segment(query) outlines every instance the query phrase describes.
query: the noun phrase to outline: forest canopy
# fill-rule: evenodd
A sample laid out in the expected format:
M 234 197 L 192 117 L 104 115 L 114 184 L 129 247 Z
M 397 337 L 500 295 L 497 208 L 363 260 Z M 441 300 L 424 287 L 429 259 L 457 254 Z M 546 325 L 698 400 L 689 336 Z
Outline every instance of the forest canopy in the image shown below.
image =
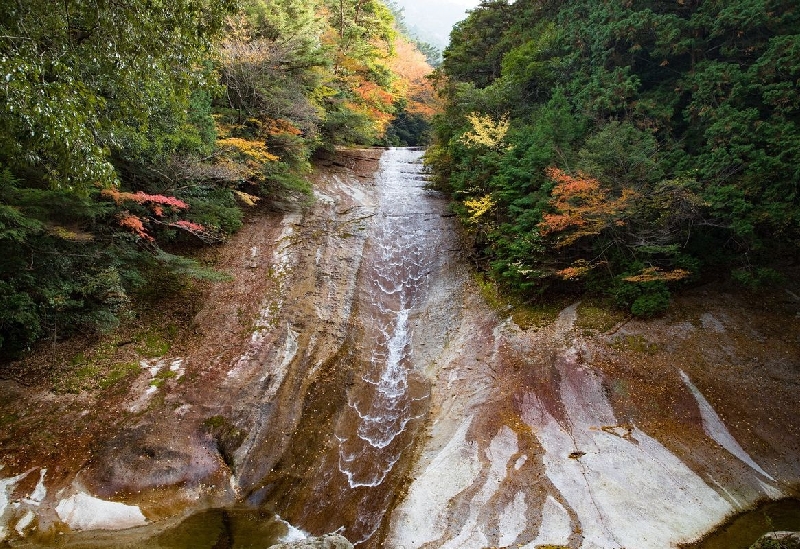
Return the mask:
M 419 106 L 432 95 L 423 75 L 430 69 L 417 51 L 419 67 L 396 67 L 397 48 L 414 49 L 397 29 L 392 11 L 379 0 L 131 0 L 122 3 L 98 0 L 13 0 L 0 4 L 0 348 L 0 358 L 11 357 L 45 337 L 54 341 L 77 331 L 96 331 L 114 327 L 136 299 L 162 295 L 166 281 L 189 277 L 219 279 L 223 276 L 189 258 L 194 247 L 221 242 L 241 226 L 243 211 L 255 204 L 305 197 L 311 192 L 306 178 L 312 154 L 342 145 L 403 144 L 424 134 L 430 113 Z M 396 119 L 402 131 L 386 132 Z
M 729 276 L 754 287 L 775 280 L 781 268 L 797 260 L 800 219 L 800 6 L 789 0 L 707 0 L 618 2 L 525 0 L 486 0 L 455 28 L 436 77 L 447 106 L 435 123 L 435 144 L 427 154 L 438 186 L 452 194 L 456 209 L 472 233 L 476 260 L 502 283 L 532 296 L 547 291 L 591 291 L 614 297 L 618 304 L 643 317 L 666 310 L 671 289 L 696 281 Z

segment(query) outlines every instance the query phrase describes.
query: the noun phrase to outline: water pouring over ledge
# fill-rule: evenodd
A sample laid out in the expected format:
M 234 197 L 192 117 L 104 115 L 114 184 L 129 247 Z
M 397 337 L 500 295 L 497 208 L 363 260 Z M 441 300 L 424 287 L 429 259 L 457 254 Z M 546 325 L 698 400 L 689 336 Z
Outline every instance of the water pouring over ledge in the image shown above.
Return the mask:
M 437 193 L 426 188 L 421 165 L 422 150 L 390 149 L 383 153 L 375 180 L 376 199 L 372 209 L 363 208 L 359 215 L 367 219 L 364 230 L 366 241 L 358 275 L 346 340 L 338 355 L 322 367 L 321 379 L 310 386 L 303 414 L 287 453 L 251 492 L 250 502 L 274 507 L 276 512 L 300 528 L 315 533 L 339 531 L 359 547 L 377 547 L 386 518 L 400 491 L 418 431 L 429 408 L 430 383 L 423 373 L 431 358 L 418 356 L 424 342 L 437 339 L 431 334 L 446 328 L 425 322 L 431 308 L 429 301 L 431 283 L 448 264 L 446 251 L 454 247 L 447 239 L 454 238 L 444 214 L 447 202 Z

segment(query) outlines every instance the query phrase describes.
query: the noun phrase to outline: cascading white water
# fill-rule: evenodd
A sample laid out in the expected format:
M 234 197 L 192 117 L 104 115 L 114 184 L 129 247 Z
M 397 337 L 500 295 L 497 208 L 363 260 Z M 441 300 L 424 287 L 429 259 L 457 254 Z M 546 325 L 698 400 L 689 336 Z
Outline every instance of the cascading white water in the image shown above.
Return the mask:
M 414 372 L 413 339 L 414 316 L 425 299 L 430 275 L 441 247 L 441 214 L 438 199 L 432 203 L 421 172 L 421 151 L 410 149 L 391 149 L 383 155 L 376 183 L 379 187 L 379 203 L 360 277 L 363 289 L 357 299 L 360 323 L 363 331 L 359 355 L 358 376 L 348 391 L 348 407 L 337 423 L 336 436 L 339 442 L 339 471 L 344 474 L 351 489 L 377 487 L 383 483 L 412 441 L 411 431 L 425 413 L 429 394 L 427 384 Z M 372 534 L 367 530 L 365 540 Z

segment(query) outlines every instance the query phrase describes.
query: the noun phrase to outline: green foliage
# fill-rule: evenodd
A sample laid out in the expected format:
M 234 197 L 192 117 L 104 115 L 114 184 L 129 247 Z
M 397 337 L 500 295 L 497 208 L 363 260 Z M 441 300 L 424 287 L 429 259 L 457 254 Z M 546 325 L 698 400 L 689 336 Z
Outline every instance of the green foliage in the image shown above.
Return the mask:
M 242 226 L 243 206 L 252 207 L 256 200 L 304 199 L 312 192 L 306 176 L 314 149 L 344 144 L 377 142 L 394 109 L 394 75 L 387 64 L 396 30 L 391 12 L 380 0 L 244 0 L 176 0 L 172 2 L 133 0 L 123 3 L 33 0 L 0 4 L 0 194 L 0 359 L 16 356 L 44 338 L 56 341 L 74 333 L 111 330 L 130 310 L 131 300 L 157 302 L 187 288 L 193 279 L 224 281 L 229 277 L 183 255 L 200 244 L 219 243 Z M 399 121 L 389 139 L 407 143 L 424 132 L 422 121 L 408 115 Z
M 401 110 L 393 120 L 387 129 L 382 140 L 383 144 L 390 146 L 410 146 L 414 147 L 427 145 L 430 140 L 431 125 L 427 118 L 422 115 Z
M 484 2 L 454 30 L 437 77 L 446 101 L 445 113 L 434 121 L 434 144 L 428 156 L 436 186 L 451 193 L 456 211 L 468 224 L 477 258 L 494 276 L 522 292 L 590 290 L 611 296 L 638 316 L 651 317 L 667 309 L 670 290 L 690 280 L 727 273 L 752 286 L 770 278 L 771 260 L 796 257 L 800 228 L 800 99 L 796 84 L 800 69 L 800 12 L 787 0 L 677 3 L 650 1 L 600 3 L 587 0 L 565 3 L 522 0 Z M 475 151 L 462 144 L 472 112 L 496 118 L 510 114 L 507 149 Z M 469 221 L 463 202 L 490 195 L 495 206 L 479 225 Z M 595 213 L 614 211 L 612 222 L 577 231 Z M 552 167 L 572 179 L 557 180 L 547 175 Z M 565 238 L 567 226 L 579 237 Z
M 223 16 L 232 6 L 232 2 L 180 0 L 164 5 L 138 0 L 127 2 L 124 7 L 80 2 L 54 4 L 50 2 L 34 1 L 6 3 L 0 9 L 0 69 L 6 84 L 0 91 L 0 161 L 18 173 L 26 169 L 26 178 L 36 178 L 55 188 L 83 190 L 96 183 L 112 184 L 118 179 L 107 155 L 119 146 L 119 132 L 133 127 L 146 134 L 149 124 L 161 123 L 165 113 L 180 111 L 187 105 L 191 92 L 209 76 L 203 68 L 212 38 L 221 27 Z
M 373 124 L 369 117 L 364 113 L 352 110 L 343 104 L 330 101 L 326 105 L 328 109 L 320 130 L 324 140 L 324 148 L 331 150 L 337 145 L 365 143 L 372 143 L 377 137 Z
M 775 286 L 785 281 L 783 275 L 770 267 L 744 268 L 735 269 L 732 273 L 733 280 L 742 285 L 748 288 L 753 289 Z

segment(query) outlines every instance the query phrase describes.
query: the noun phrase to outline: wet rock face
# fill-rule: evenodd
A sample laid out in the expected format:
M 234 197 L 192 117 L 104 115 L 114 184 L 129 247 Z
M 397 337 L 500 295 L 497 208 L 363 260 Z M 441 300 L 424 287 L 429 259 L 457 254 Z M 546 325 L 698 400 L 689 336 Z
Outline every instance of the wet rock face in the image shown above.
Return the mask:
M 320 537 L 299 541 L 276 544 L 269 547 L 268 549 L 353 549 L 353 545 L 347 539 L 340 535 L 336 534 L 330 534 Z
M 327 288 L 329 265 L 322 264 L 327 253 L 312 250 L 311 257 L 320 257 L 321 264 L 294 272 L 316 272 L 315 293 L 320 299 L 303 302 L 305 314 L 316 315 L 305 322 L 291 321 L 297 344 L 283 347 L 292 351 L 287 376 L 275 396 L 270 419 L 254 425 L 239 452 L 242 489 L 249 491 L 251 501 L 273 506 L 284 519 L 312 533 L 341 530 L 359 547 L 380 547 L 389 511 L 401 490 L 420 430 L 429 412 L 430 379 L 428 374 L 441 350 L 452 321 L 460 311 L 456 299 L 460 286 L 449 273 L 454 261 L 452 220 L 443 216 L 447 203 L 441 195 L 426 189 L 420 162 L 421 151 L 391 150 L 384 153 L 373 184 L 355 186 L 343 178 L 321 191 L 337 212 L 346 212 L 349 223 L 340 222 L 339 247 L 360 253 L 352 259 L 356 266 L 338 281 L 350 290 L 349 301 L 337 352 L 324 361 L 314 350 L 329 334 L 320 331 L 329 315 L 332 294 L 319 295 L 319 287 Z M 294 422 L 276 437 L 274 426 Z M 343 190 L 356 204 L 341 205 Z M 297 410 L 293 419 L 285 412 L 293 406 Z M 286 360 L 279 354 L 272 364 Z M 452 293 L 442 288 L 444 280 Z

